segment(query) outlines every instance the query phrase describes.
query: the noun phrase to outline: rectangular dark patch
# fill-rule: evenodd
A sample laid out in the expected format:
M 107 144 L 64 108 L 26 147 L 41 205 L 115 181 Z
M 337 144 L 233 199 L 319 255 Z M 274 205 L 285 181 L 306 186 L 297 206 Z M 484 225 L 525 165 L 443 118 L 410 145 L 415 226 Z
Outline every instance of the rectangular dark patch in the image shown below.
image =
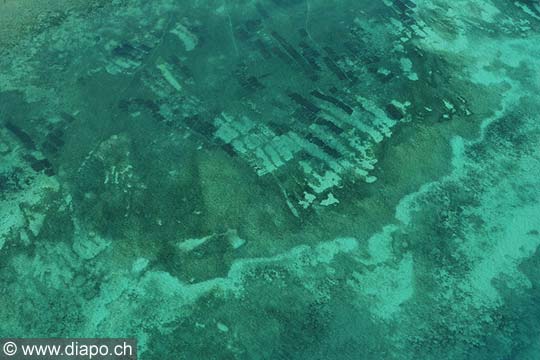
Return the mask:
M 24 146 L 26 148 L 30 150 L 36 150 L 36 147 L 34 142 L 30 136 L 30 135 L 10 121 L 7 121 L 5 124 L 6 128 L 14 135 L 15 135 Z

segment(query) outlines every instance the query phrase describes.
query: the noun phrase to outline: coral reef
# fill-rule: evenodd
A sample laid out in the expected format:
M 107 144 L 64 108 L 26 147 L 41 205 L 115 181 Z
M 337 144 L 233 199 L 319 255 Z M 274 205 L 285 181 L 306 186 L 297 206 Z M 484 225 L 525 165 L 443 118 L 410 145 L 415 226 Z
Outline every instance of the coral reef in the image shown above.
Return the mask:
M 143 0 L 34 2 L 6 0 L 0 9 L 0 114 L 0 334 L 7 337 L 136 337 L 140 359 L 536 359 L 540 354 L 540 145 L 540 6 L 533 1 L 463 0 L 450 3 L 438 0 L 353 1 L 221 0 L 204 1 Z

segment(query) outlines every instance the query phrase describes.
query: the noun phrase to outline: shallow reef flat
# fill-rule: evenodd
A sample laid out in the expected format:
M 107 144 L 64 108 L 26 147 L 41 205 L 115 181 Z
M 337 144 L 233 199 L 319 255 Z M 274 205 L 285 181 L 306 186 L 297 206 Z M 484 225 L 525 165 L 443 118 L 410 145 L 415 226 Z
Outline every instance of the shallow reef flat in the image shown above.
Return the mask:
M 0 335 L 16 337 L 137 337 L 140 359 L 537 359 L 540 355 L 540 93 L 540 6 L 533 1 L 467 0 L 324 1 L 320 0 L 117 0 L 93 2 L 0 2 L 0 10 L 48 13 L 39 26 L 8 24 L 0 35 L 0 317 Z
M 0 5 L 0 54 L 4 52 L 8 48 L 13 46 L 26 37 L 34 35 L 51 27 L 59 25 L 68 17 L 77 13 L 86 13 L 100 7 L 101 5 L 111 0 L 1 0 Z

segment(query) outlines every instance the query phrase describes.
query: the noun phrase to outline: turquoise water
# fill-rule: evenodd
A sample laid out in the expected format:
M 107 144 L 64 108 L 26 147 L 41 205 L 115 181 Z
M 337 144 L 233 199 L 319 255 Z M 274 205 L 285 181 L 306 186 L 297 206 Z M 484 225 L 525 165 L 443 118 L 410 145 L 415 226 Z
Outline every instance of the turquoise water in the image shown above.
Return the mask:
M 115 0 L 83 12 L 68 11 L 0 52 L 0 335 L 4 337 L 135 337 L 141 359 L 534 359 L 540 358 L 540 74 L 540 5 L 533 1 L 473 0 L 361 1 L 283 0 L 155 1 Z

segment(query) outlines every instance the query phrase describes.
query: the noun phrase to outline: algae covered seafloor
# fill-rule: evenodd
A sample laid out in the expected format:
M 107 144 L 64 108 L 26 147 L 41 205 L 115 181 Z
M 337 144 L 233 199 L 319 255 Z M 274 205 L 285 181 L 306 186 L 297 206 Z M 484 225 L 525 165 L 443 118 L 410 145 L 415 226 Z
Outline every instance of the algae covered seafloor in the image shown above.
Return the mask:
M 61 16 L 46 15 L 38 28 L 29 27 L 1 45 L 0 70 L 0 337 L 136 337 L 141 359 L 540 359 L 540 3 L 526 0 L 397 0 L 393 1 L 335 0 L 114 0 L 93 2 L 91 8 L 61 12 Z

